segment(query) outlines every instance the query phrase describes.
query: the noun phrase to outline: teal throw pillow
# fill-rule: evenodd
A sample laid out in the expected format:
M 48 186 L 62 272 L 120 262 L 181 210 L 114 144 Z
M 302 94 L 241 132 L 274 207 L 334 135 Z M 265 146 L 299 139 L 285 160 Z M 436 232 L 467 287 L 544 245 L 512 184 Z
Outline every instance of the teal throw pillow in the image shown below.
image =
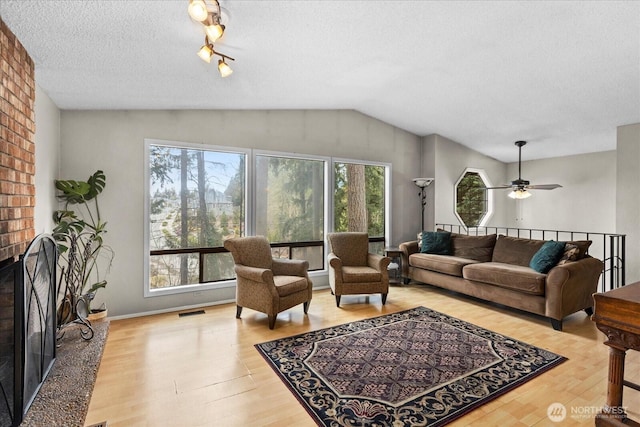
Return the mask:
M 533 256 L 529 264 L 531 268 L 540 273 L 546 274 L 555 266 L 564 254 L 565 242 L 547 241 L 543 245 Z
M 421 253 L 444 255 L 449 255 L 451 252 L 451 232 L 428 232 L 424 231 L 422 234 L 422 240 Z

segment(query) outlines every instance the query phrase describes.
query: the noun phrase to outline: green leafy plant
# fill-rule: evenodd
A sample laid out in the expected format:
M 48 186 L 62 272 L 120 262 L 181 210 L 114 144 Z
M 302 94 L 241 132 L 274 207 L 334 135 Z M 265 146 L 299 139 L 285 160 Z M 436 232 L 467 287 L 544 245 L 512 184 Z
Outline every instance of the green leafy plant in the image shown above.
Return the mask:
M 104 243 L 107 223 L 102 221 L 98 203 L 98 197 L 106 186 L 106 177 L 103 171 L 97 170 L 87 181 L 65 180 L 55 180 L 59 200 L 64 203 L 64 208 L 53 213 L 55 226 L 52 234 L 57 243 L 59 254 L 58 265 L 60 269 L 60 278 L 59 289 L 64 289 L 60 313 L 63 313 L 59 321 L 63 322 L 74 320 L 79 314 L 84 318 L 90 311 L 90 303 L 97 291 L 107 285 L 105 277 L 111 266 L 115 254 L 111 247 Z

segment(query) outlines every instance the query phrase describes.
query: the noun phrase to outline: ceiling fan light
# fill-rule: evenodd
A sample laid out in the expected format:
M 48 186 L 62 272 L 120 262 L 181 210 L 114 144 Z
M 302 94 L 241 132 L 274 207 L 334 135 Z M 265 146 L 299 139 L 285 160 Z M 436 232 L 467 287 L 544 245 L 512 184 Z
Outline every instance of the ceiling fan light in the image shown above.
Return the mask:
M 210 63 L 214 52 L 213 51 L 209 45 L 203 45 L 199 51 L 197 53 L 198 56 L 203 60 L 208 63 Z
M 218 62 L 218 67 L 221 77 L 226 77 L 232 74 L 234 72 L 233 71 L 224 60 L 225 59 L 220 59 Z
M 529 192 L 525 189 L 518 189 L 511 191 L 507 196 L 513 199 L 525 199 L 532 196 L 532 193 Z
M 204 0 L 191 0 L 188 8 L 188 12 L 192 19 L 201 22 L 208 18 L 208 11 Z
M 207 35 L 207 36 L 211 42 L 214 42 L 220 38 L 223 34 L 225 29 L 224 25 L 218 24 L 211 24 L 213 25 L 209 25 L 205 26 L 205 31 Z

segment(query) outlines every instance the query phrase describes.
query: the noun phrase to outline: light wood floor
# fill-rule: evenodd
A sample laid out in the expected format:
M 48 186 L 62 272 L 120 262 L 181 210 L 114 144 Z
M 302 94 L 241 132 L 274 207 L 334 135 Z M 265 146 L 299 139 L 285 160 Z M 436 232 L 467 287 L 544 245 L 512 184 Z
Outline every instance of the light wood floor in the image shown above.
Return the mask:
M 328 290 L 315 291 L 307 317 L 300 306 L 279 314 L 275 330 L 268 330 L 266 315 L 245 308 L 241 321 L 235 318 L 235 304 L 207 307 L 203 315 L 180 317 L 175 313 L 112 321 L 108 338 L 86 420 L 86 425 L 107 421 L 109 426 L 315 426 L 307 413 L 254 348 L 254 344 L 369 317 L 424 306 L 563 355 L 568 361 L 459 419 L 450 425 L 459 426 L 471 425 L 504 426 L 593 425 L 595 413 L 605 401 L 608 363 L 608 347 L 603 344 L 604 336 L 583 311 L 565 319 L 564 332 L 556 332 L 545 319 L 481 302 L 431 287 L 415 284 L 391 287 L 386 307 L 381 305 L 379 296 L 342 296 L 341 308 L 336 308 L 334 298 Z M 627 388 L 623 401 L 631 418 L 640 421 L 640 393 Z M 631 351 L 627 353 L 626 379 L 640 383 L 640 353 Z M 568 415 L 564 422 L 554 425 L 547 416 L 547 407 L 556 402 L 566 406 Z

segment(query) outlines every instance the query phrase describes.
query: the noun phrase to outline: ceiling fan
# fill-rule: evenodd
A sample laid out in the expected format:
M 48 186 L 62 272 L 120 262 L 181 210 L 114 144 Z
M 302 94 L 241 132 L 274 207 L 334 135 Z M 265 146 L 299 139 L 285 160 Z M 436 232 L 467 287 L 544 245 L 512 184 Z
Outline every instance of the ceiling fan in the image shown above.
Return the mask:
M 488 190 L 493 189 L 512 189 L 508 196 L 514 199 L 524 199 L 530 197 L 532 194 L 528 191 L 529 189 L 542 190 L 552 190 L 563 186 L 556 184 L 547 184 L 531 185 L 530 181 L 521 179 L 521 153 L 522 147 L 528 142 L 524 141 L 516 141 L 515 145 L 519 147 L 518 175 L 518 179 L 510 182 L 512 184 L 493 187 L 487 187 Z

